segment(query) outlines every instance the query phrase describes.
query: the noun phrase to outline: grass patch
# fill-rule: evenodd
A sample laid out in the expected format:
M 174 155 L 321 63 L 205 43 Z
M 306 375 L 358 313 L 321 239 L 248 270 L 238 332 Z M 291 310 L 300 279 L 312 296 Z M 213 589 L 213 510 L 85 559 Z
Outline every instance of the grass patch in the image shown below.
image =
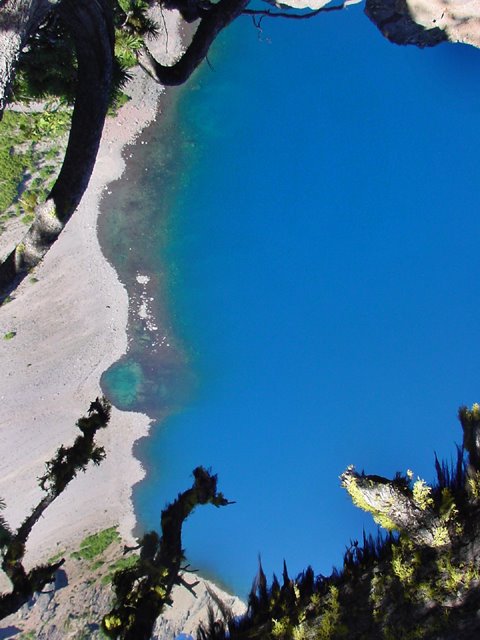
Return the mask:
M 15 116 L 23 116 L 18 123 L 18 128 L 24 137 L 24 140 L 38 142 L 64 136 L 68 131 L 70 127 L 71 117 L 71 111 L 55 109 L 50 111 L 47 106 L 46 110 L 38 113 L 24 114 L 16 113 Z
M 115 541 L 119 541 L 120 537 L 115 527 L 109 528 L 87 537 L 81 542 L 79 550 L 71 554 L 71 558 L 78 559 L 91 560 L 102 554 L 107 548 L 111 544 Z
M 0 142 L 0 210 L 4 211 L 11 205 L 17 196 L 18 192 L 18 187 L 22 180 L 25 172 L 31 162 L 31 154 L 19 153 L 15 152 L 13 147 Z
M 4 339 L 5 340 L 9 340 L 13 339 L 16 335 L 16 331 L 8 331 L 10 332 L 5 333 L 3 337 Z
M 30 226 L 33 222 L 35 218 L 35 215 L 32 213 L 30 213 L 23 216 L 22 216 L 21 220 L 25 225 Z
M 31 206 L 45 198 L 44 194 L 48 193 L 47 187 L 56 173 L 57 169 L 56 165 L 44 165 L 44 156 L 48 153 L 50 159 L 55 158 L 59 150 L 58 140 L 64 139 L 70 127 L 71 115 L 70 111 L 62 110 L 49 110 L 39 113 L 21 113 L 8 110 L 4 112 L 3 118 L 0 124 L 0 211 L 5 211 L 18 200 L 20 191 L 25 190 L 23 211 L 27 214 L 31 213 Z M 37 143 L 41 143 L 42 150 L 37 150 Z M 31 220 L 27 217 L 24 222 L 29 225 Z M 31 181 L 31 176 L 35 176 Z
M 65 556 L 65 552 L 66 551 L 62 550 L 47 560 L 47 564 L 52 564 L 56 562 Z

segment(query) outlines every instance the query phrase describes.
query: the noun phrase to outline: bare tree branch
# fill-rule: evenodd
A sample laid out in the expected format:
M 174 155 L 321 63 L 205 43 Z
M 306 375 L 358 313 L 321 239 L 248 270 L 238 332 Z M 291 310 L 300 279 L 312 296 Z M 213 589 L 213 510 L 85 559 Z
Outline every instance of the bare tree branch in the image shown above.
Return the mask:
M 169 37 L 168 29 L 164 14 L 162 5 L 160 5 L 160 11 L 163 24 L 165 32 L 165 53 L 169 54 L 168 53 Z
M 345 2 L 339 5 L 322 7 L 307 13 L 300 14 L 285 12 L 273 11 L 269 9 L 263 10 L 245 9 L 242 13 L 245 15 L 259 16 L 273 18 L 282 18 L 298 20 L 310 19 L 320 14 L 342 10 L 347 6 Z

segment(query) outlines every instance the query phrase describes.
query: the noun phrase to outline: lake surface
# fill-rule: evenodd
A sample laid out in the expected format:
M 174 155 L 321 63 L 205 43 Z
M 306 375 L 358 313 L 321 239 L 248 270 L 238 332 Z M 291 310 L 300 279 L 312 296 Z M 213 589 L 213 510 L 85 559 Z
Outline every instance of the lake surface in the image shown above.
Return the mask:
M 428 480 L 433 480 L 433 453 L 448 458 L 462 437 L 456 418 L 457 407 L 479 401 L 478 369 L 480 312 L 479 299 L 478 202 L 480 130 L 480 52 L 467 47 L 442 45 L 433 50 L 398 47 L 385 41 L 357 6 L 307 21 L 263 20 L 260 33 L 247 18 L 239 20 L 220 37 L 206 64 L 177 95 L 169 118 L 150 129 L 136 147 L 128 171 L 106 202 L 101 241 L 127 287 L 135 291 L 137 274 L 148 274 L 153 308 L 170 346 L 155 350 L 132 318 L 130 354 L 104 374 L 103 387 L 121 407 L 143 410 L 159 418 L 171 414 L 136 448 L 149 473 L 133 494 L 141 528 L 158 527 L 160 508 L 190 484 L 192 468 L 202 463 L 218 473 L 220 490 L 237 503 L 224 509 L 200 508 L 186 525 L 184 543 L 191 563 L 245 596 L 256 572 L 259 553 L 267 574 L 280 573 L 284 557 L 293 575 L 311 563 L 317 573 L 329 574 L 341 561 L 346 544 L 373 529 L 370 518 L 352 506 L 337 476 L 351 463 L 368 472 L 389 476 L 408 468 Z

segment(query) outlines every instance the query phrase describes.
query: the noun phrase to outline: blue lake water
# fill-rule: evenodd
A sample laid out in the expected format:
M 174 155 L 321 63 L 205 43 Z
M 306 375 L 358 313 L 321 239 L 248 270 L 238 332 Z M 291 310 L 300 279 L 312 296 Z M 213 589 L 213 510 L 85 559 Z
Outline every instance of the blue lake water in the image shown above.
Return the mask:
M 388 44 L 356 6 L 304 22 L 264 19 L 260 33 L 247 18 L 238 21 L 221 36 L 206 64 L 177 96 L 173 120 L 148 131 L 149 145 L 136 147 L 136 162 L 106 205 L 114 214 L 103 232 L 103 243 L 127 285 L 134 287 L 134 273 L 149 273 L 162 292 L 158 311 L 171 339 L 172 355 L 159 361 L 132 327 L 133 342 L 129 356 L 104 375 L 104 387 L 119 405 L 170 416 L 136 449 L 148 469 L 148 478 L 135 489 L 134 500 L 141 528 L 158 527 L 160 508 L 191 482 L 190 471 L 200 463 L 218 472 L 220 490 L 237 503 L 224 509 L 200 508 L 186 525 L 184 543 L 191 563 L 245 596 L 256 570 L 259 553 L 267 573 L 281 572 L 284 557 L 293 575 L 312 563 L 316 572 L 327 574 L 340 562 L 347 543 L 373 529 L 369 517 L 353 508 L 337 477 L 351 463 L 368 472 L 389 475 L 408 468 L 428 480 L 433 479 L 433 452 L 449 457 L 461 435 L 456 419 L 457 406 L 478 401 L 479 303 L 478 201 L 480 130 L 480 52 L 466 47 L 445 45 L 425 51 Z M 134 386 L 134 399 L 124 394 Z

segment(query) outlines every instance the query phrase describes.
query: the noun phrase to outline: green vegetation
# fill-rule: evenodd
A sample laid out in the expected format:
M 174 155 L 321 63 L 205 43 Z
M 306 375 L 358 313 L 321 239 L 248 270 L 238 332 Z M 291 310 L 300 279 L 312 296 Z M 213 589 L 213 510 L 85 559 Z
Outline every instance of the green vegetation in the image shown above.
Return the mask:
M 34 100 L 48 100 L 60 98 L 64 104 L 72 105 L 74 101 L 78 70 L 74 43 L 68 32 L 57 19 L 47 19 L 42 28 L 32 36 L 26 48 L 22 52 L 13 90 L 14 101 L 27 102 Z M 117 109 L 126 98 L 121 89 L 128 76 L 127 70 L 137 64 L 137 53 L 144 45 L 144 38 L 156 35 L 158 31 L 157 26 L 149 17 L 147 12 L 149 4 L 143 0 L 119 0 L 113 3 L 115 30 L 115 56 L 116 68 L 114 72 L 114 86 L 112 92 L 112 102 Z
M 355 505 L 371 513 L 376 522 L 393 534 L 365 538 L 361 547 L 355 540 L 346 551 L 341 571 L 334 571 L 330 577 L 315 576 L 311 567 L 292 580 L 284 566 L 282 586 L 274 575 L 270 587 L 261 567 L 249 600 L 248 613 L 241 619 L 227 614 L 223 625 L 211 617 L 209 627 L 199 631 L 199 640 L 256 639 L 336 640 L 341 638 L 399 640 L 425 639 L 449 627 L 449 637 L 463 637 L 454 633 L 465 602 L 476 619 L 479 608 L 480 556 L 478 513 L 480 498 L 480 405 L 474 405 L 471 410 L 462 407 L 460 414 L 468 462 L 459 448 L 457 464 L 449 468 L 436 462 L 438 483 L 430 487 L 421 478 L 412 484 L 413 473 L 392 480 L 350 472 L 342 480 Z M 18 214 L 27 225 L 33 221 L 37 205 L 47 197 L 60 153 L 47 141 L 64 137 L 70 125 L 70 113 L 64 106 L 72 103 L 78 69 L 71 40 L 53 13 L 25 46 L 14 91 L 15 100 L 47 99 L 61 95 L 61 103 L 39 113 L 5 113 L 0 144 L 0 197 L 1 223 Z M 216 490 L 216 478 L 200 467 L 194 471 L 196 483 L 162 513 L 162 534 L 147 533 L 139 543 L 140 554 L 115 561 L 101 581 L 113 583 L 117 600 L 112 611 L 103 618 L 103 630 L 108 637 L 147 638 L 157 616 L 169 602 L 172 585 L 185 583 L 180 574 L 184 559 L 181 544 L 181 525 L 198 504 L 226 505 L 227 501 Z M 71 448 L 60 447 L 39 482 L 45 496 L 18 532 L 13 532 L 0 520 L 4 571 L 12 581 L 15 603 L 2 598 L 2 616 L 16 610 L 51 579 L 61 562 L 26 573 L 22 565 L 25 542 L 33 526 L 80 469 L 84 471 L 89 460 L 97 464 L 105 457 L 103 449 L 94 445 L 95 430 L 105 427 L 109 417 L 108 403 L 97 401 L 77 424 L 82 433 Z M 156 28 L 146 15 L 147 3 L 142 0 L 119 0 L 114 5 L 117 62 L 111 100 L 114 109 L 127 100 L 121 89 L 147 38 Z M 72 558 L 89 561 L 91 570 L 99 570 L 106 562 L 100 557 L 119 537 L 114 527 L 85 538 Z M 7 341 L 16 335 L 13 330 L 3 336 Z M 19 243 L 16 253 L 21 254 L 26 247 Z
M 118 61 L 123 68 L 133 68 L 137 63 L 137 58 L 136 53 L 144 46 L 143 38 L 140 36 L 128 33 L 120 29 L 116 29 L 115 48 L 115 54 Z
M 414 551 L 414 545 L 408 538 L 402 537 L 398 540 L 398 544 L 392 545 L 392 557 L 391 564 L 394 575 L 398 578 L 404 587 L 411 585 L 414 581 L 416 571 L 420 564 L 421 563 L 420 554 Z
M 18 153 L 14 151 L 14 146 L 5 144 L 4 138 L 0 143 L 0 173 L 1 177 L 0 184 L 0 211 L 4 211 L 12 204 L 18 193 L 18 187 L 23 178 L 28 166 L 32 164 L 31 154 L 27 153 Z
M 31 100 L 47 100 L 61 95 L 67 103 L 72 104 L 74 99 L 77 76 L 77 64 L 73 41 L 68 32 L 61 24 L 59 20 L 47 19 L 42 28 L 30 38 L 28 46 L 22 51 L 13 89 L 13 101 L 27 102 Z
M 339 590 L 335 585 L 331 585 L 322 603 L 324 609 L 319 621 L 317 629 L 317 640 L 330 640 L 331 638 L 338 637 L 344 634 L 348 638 L 348 631 L 345 626 L 341 624 L 341 610 L 339 600 Z
M 18 116 L 24 116 L 19 124 L 19 128 L 28 141 L 38 142 L 60 137 L 66 134 L 70 128 L 71 113 L 70 109 L 60 108 L 59 106 L 55 107 L 47 104 L 45 110 L 38 113 L 26 114 L 15 114 Z M 43 176 L 49 175 L 47 171 Z
M 12 339 L 16 336 L 16 332 L 14 331 L 10 331 L 6 333 L 5 333 L 3 337 L 5 341 L 6 340 L 10 340 Z
M 76 559 L 91 560 L 104 553 L 108 546 L 114 542 L 118 542 L 120 538 L 116 527 L 109 528 L 87 537 L 81 542 L 79 550 L 71 554 L 71 557 Z
M 5 111 L 0 127 L 1 132 L 0 145 L 0 213 L 0 227 L 12 217 L 21 216 L 24 224 L 30 224 L 33 220 L 36 205 L 45 200 L 50 190 L 52 181 L 58 169 L 60 148 L 59 141 L 66 140 L 71 118 L 71 110 L 50 107 L 46 106 L 47 110 L 39 113 L 23 113 L 12 111 Z M 17 203 L 15 209 L 11 206 Z
M 65 556 L 65 550 L 62 550 L 47 560 L 47 564 L 51 564 L 56 562 Z
M 430 487 L 426 484 L 424 480 L 418 478 L 413 487 L 413 499 L 415 503 L 420 509 L 424 511 L 428 508 L 433 507 L 433 499 L 431 496 L 432 491 Z
M 47 19 L 40 30 L 33 35 L 21 54 L 13 88 L 13 101 L 27 106 L 33 100 L 40 101 L 44 105 L 40 112 L 5 111 L 0 128 L 0 233 L 11 218 L 19 217 L 24 224 L 30 226 L 33 221 L 36 206 L 44 201 L 49 194 L 63 154 L 62 148 L 69 130 L 77 80 L 78 68 L 73 40 L 61 23 L 52 16 Z M 157 26 L 148 16 L 148 3 L 141 0 L 119 0 L 114 6 L 115 38 L 115 64 L 111 95 L 110 115 L 114 114 L 130 98 L 121 90 L 130 76 L 128 70 L 137 64 L 137 54 L 145 44 L 144 39 L 157 33 Z
M 274 575 L 269 586 L 261 565 L 244 617 L 236 617 L 223 610 L 224 622 L 219 622 L 211 612 L 208 626 L 199 628 L 197 640 L 409 640 L 431 640 L 439 638 L 471 639 L 477 620 L 480 578 L 480 543 L 477 494 L 472 485 L 477 486 L 480 461 L 476 458 L 477 440 L 467 436 L 480 430 L 480 413 L 465 411 L 460 414 L 464 431 L 466 452 L 459 448 L 456 462 L 449 465 L 436 461 L 437 483 L 429 487 L 423 480 L 413 481 L 413 472 L 389 481 L 379 476 L 355 475 L 351 468 L 346 479 L 353 479 L 356 496 L 376 512 L 383 509 L 374 500 L 387 501 L 399 533 L 364 537 L 362 546 L 353 540 L 345 554 L 342 569 L 327 576 L 316 576 L 310 567 L 295 578 L 291 578 L 284 563 L 282 584 Z M 103 585 L 112 584 L 116 600 L 110 613 L 104 616 L 102 626 L 104 636 L 124 640 L 148 640 L 156 617 L 170 601 L 171 588 L 178 583 L 192 589 L 181 574 L 184 559 L 181 538 L 181 525 L 198 504 L 227 505 L 228 501 L 216 489 L 217 479 L 201 467 L 194 471 L 195 483 L 161 513 L 162 533 L 148 532 L 134 549 L 124 548 L 125 552 L 140 551 L 111 562 L 118 545 L 107 556 L 105 552 L 115 542 L 121 542 L 115 526 L 86 537 L 72 557 L 88 561 L 90 571 L 99 571 L 87 584 L 98 584 L 99 573 Z M 85 463 L 78 455 L 80 444 L 69 449 L 61 448 L 47 466 L 47 472 L 40 480 L 41 489 L 50 491 L 52 500 Z M 97 399 L 91 406 L 88 417 L 81 418 L 77 425 L 85 436 L 108 422 L 109 406 Z M 4 570 L 17 564 L 19 557 L 14 535 L 0 520 L 0 528 L 7 551 Z M 91 439 L 80 443 L 89 460 L 99 461 L 103 453 L 95 448 Z M 42 580 L 46 580 L 62 552 L 49 560 L 50 566 L 42 569 Z M 440 546 L 431 531 L 432 527 L 447 532 Z M 427 537 L 417 532 L 421 525 L 431 529 Z

